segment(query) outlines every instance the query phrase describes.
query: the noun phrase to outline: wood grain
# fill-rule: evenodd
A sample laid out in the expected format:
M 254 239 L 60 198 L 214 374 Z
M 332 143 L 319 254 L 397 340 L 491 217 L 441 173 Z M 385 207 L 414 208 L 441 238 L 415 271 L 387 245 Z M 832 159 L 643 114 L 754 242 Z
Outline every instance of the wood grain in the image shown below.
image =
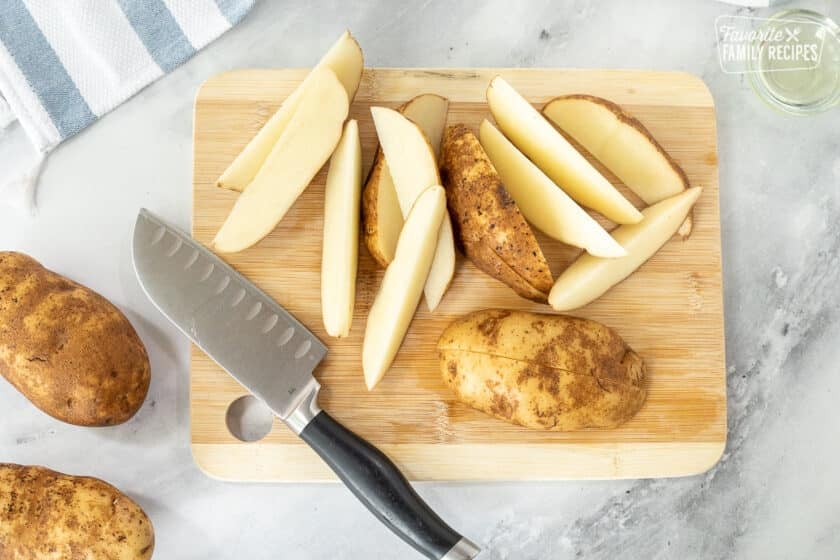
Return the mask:
M 312 329 L 331 349 L 315 373 L 323 385 L 321 405 L 347 426 L 387 452 L 413 480 L 494 480 L 676 476 L 703 472 L 715 463 L 723 451 L 726 435 L 726 400 L 715 113 L 712 97 L 700 78 L 682 73 L 615 70 L 507 69 L 367 69 L 350 114 L 359 121 L 366 170 L 370 165 L 377 142 L 368 107 L 374 104 L 395 107 L 421 92 L 437 93 L 450 98 L 449 124 L 461 122 L 475 130 L 488 113 L 483 94 L 490 79 L 498 73 L 537 106 L 560 94 L 587 93 L 614 100 L 639 119 L 684 169 L 692 185 L 705 187 L 695 210 L 695 229 L 688 241 L 672 240 L 636 273 L 599 300 L 574 313 L 613 326 L 649 365 L 649 398 L 637 416 L 618 429 L 555 433 L 534 431 L 497 421 L 457 402 L 440 380 L 435 345 L 439 334 L 452 319 L 473 310 L 495 307 L 551 312 L 549 307 L 524 300 L 459 256 L 453 285 L 433 315 L 421 304 L 393 368 L 373 392 L 366 391 L 362 375 L 360 353 L 365 318 L 382 276 L 364 246 L 360 251 L 356 308 L 350 337 L 340 340 L 327 338 L 320 318 L 320 271 L 324 169 L 271 235 L 247 251 L 223 257 Z M 238 195 L 212 186 L 217 177 L 304 76 L 307 70 L 243 70 L 218 75 L 202 85 L 195 102 L 193 235 L 202 243 L 209 244 Z M 191 364 L 191 433 L 195 460 L 209 475 L 232 480 L 334 480 L 334 476 L 313 453 L 277 420 L 269 436 L 255 443 L 240 443 L 225 427 L 227 406 L 246 391 L 194 347 Z M 579 253 L 538 233 L 538 239 L 555 275 Z M 596 163 L 597 167 L 637 205 L 641 202 Z

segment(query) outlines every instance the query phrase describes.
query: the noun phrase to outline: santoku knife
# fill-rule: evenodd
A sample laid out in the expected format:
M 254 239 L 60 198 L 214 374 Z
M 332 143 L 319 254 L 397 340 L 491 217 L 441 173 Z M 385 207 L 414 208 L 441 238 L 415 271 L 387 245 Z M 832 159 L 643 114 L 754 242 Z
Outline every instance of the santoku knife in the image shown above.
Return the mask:
M 133 240 L 133 261 L 140 284 L 157 308 L 200 348 L 255 396 L 263 401 L 285 424 L 314 449 L 364 505 L 386 526 L 429 559 L 466 560 L 476 557 L 480 549 L 443 522 L 412 488 L 394 464 L 380 451 L 344 427 L 319 408 L 317 401 L 320 385 L 311 373 L 326 354 L 327 348 L 304 326 L 265 293 L 188 235 L 167 224 L 143 208 L 137 218 Z

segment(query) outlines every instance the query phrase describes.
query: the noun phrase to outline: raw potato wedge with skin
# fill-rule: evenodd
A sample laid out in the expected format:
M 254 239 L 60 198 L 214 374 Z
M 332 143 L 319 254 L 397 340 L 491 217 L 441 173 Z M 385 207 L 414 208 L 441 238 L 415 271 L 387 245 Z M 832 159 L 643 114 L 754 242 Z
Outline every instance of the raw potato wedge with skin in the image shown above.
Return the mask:
M 363 371 L 367 387 L 370 391 L 381 380 L 393 361 L 405 336 L 423 293 L 423 287 L 432 267 L 440 226 L 446 215 L 445 195 L 442 187 L 435 186 L 428 189 L 419 197 L 408 215 L 399 240 L 394 259 L 386 270 L 379 289 L 368 315 L 362 350 Z
M 247 190 L 240 195 L 212 243 L 219 252 L 238 252 L 250 247 L 270 233 L 309 184 L 333 152 L 340 138 L 343 125 L 349 110 L 349 101 L 345 90 L 332 70 L 321 68 L 313 71 L 294 116 Z
M 487 90 L 487 99 L 492 114 L 501 131 L 530 159 L 549 177 L 572 198 L 583 206 L 590 208 L 619 224 L 633 224 L 642 220 L 639 211 L 626 199 L 526 100 L 498 75 L 491 82 Z
M 365 241 L 367 248 L 379 266 L 385 268 L 392 260 L 401 228 L 404 222 L 393 181 L 382 150 L 378 147 L 374 158 L 374 162 L 367 180 L 363 194 L 363 210 Z M 421 94 L 400 107 L 398 111 L 418 126 L 427 137 L 437 160 L 439 156 L 439 148 L 448 109 L 448 99 L 434 94 Z
M 452 212 L 458 235 L 466 254 L 478 268 L 509 286 L 521 296 L 539 302 L 545 302 L 553 281 L 548 265 L 532 231 L 500 180 L 499 176 L 474 134 L 462 125 L 447 127 L 443 137 L 441 168 L 449 207 Z
M 371 111 L 379 140 L 393 181 L 402 213 L 405 218 L 420 194 L 430 187 L 441 183 L 433 148 L 419 127 L 404 116 L 394 110 L 380 107 L 372 107 Z M 428 309 L 432 311 L 436 308 L 448 288 L 454 274 L 455 264 L 455 254 L 453 233 L 448 213 L 446 213 L 439 232 L 438 242 L 433 263 L 424 288 L 424 292 Z
M 538 229 L 557 240 L 584 249 L 591 254 L 602 257 L 618 257 L 626 255 L 626 251 L 587 213 L 559 188 L 488 121 L 484 120 L 480 127 L 480 142 L 497 171 L 505 187 L 514 199 L 525 218 Z
M 359 211 L 360 206 L 362 161 L 358 122 L 350 119 L 345 125 L 343 135 L 331 159 L 325 187 L 324 221 L 321 276 L 321 293 L 323 322 L 328 335 L 335 337 L 344 337 L 348 335 L 351 327 L 354 307 L 358 261 Z
M 574 317 L 503 310 L 485 310 L 470 314 L 451 323 L 442 334 L 437 345 L 443 380 L 462 402 L 497 418 L 533 429 L 567 431 L 589 428 L 611 428 L 626 422 L 638 412 L 646 398 L 644 361 L 611 329 L 594 321 Z
M 583 254 L 566 269 L 558 278 L 549 294 L 549 304 L 558 311 L 566 311 L 579 308 L 595 300 L 631 274 L 659 250 L 678 229 L 688 215 L 703 190 L 699 187 L 693 187 L 673 197 L 664 200 L 643 210 L 644 220 L 638 224 L 621 226 L 612 232 L 613 237 L 627 250 L 627 256 L 615 259 L 604 259 Z
M 574 94 L 556 98 L 545 105 L 542 111 L 543 115 L 576 141 L 646 203 L 650 205 L 680 193 L 690 187 L 686 174 L 674 160 L 662 147 L 642 123 L 627 113 L 618 105 L 604 98 L 582 94 Z M 691 213 L 677 232 L 684 239 L 690 235 L 693 223 Z
M 322 58 L 311 72 L 304 80 L 287 98 L 224 172 L 217 181 L 217 186 L 237 191 L 243 191 L 253 180 L 289 124 L 300 103 L 304 91 L 315 69 L 326 68 L 333 70 L 346 92 L 350 103 L 353 99 L 359 86 L 363 69 L 363 55 L 360 47 L 349 31 L 345 31 Z
M 112 485 L 96 478 L 66 475 L 43 467 L 8 464 L 0 464 L 0 560 L 33 559 L 65 559 L 150 560 L 154 547 L 154 531 L 151 522 L 140 506 Z

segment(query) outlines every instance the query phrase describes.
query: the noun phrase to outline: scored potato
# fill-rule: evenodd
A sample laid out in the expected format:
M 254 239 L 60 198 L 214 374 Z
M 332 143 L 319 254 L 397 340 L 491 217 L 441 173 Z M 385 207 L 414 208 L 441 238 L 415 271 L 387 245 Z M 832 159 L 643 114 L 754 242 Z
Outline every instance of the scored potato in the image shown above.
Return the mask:
M 42 559 L 93 560 L 147 560 L 152 557 L 154 546 L 153 526 L 143 510 L 136 503 L 110 484 L 96 478 L 65 475 L 43 467 L 8 464 L 0 464 L 0 560 Z
M 395 187 L 381 148 L 377 147 L 373 164 L 363 191 L 363 215 L 365 244 L 379 267 L 386 268 L 393 258 L 397 242 L 404 220 L 397 196 Z M 397 110 L 418 126 L 428 139 L 437 161 L 439 157 L 440 144 L 448 110 L 448 99 L 434 94 L 422 94 L 413 98 Z
M 444 134 L 442 150 L 441 171 L 458 236 L 468 257 L 481 270 L 511 287 L 521 297 L 544 303 L 553 280 L 547 263 L 533 232 L 499 178 L 498 174 L 474 134 L 461 124 L 447 128 Z
M 462 402 L 497 418 L 530 428 L 557 431 L 614 427 L 634 417 L 646 399 L 644 362 L 613 330 L 595 321 L 567 316 L 503 310 L 485 310 L 470 314 L 451 323 L 442 334 L 437 345 L 443 380 Z
M 243 191 L 255 177 L 289 124 L 300 103 L 303 94 L 316 69 L 329 68 L 334 72 L 344 88 L 351 103 L 354 98 L 360 82 L 363 69 L 363 55 L 360 47 L 349 31 L 345 31 L 322 58 L 302 82 L 285 100 L 280 107 L 264 125 L 223 173 L 217 181 L 217 186 L 237 191 Z
M 109 426 L 125 422 L 139 410 L 147 395 L 151 376 L 150 363 L 144 346 L 131 324 L 119 310 L 101 295 L 46 268 L 29 256 L 14 252 L 0 252 L 0 373 L 40 410 L 61 421 L 80 426 Z

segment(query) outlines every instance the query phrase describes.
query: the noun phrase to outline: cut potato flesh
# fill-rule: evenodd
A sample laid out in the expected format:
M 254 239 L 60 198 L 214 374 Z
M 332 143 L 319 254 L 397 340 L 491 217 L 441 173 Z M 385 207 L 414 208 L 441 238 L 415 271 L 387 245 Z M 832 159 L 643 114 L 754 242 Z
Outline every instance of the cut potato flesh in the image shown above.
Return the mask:
M 379 265 L 384 268 L 392 261 L 396 245 L 404 220 L 397 197 L 393 181 L 382 151 L 378 149 L 365 187 L 363 208 L 364 212 L 365 242 L 371 254 Z M 423 94 L 414 98 L 399 109 L 401 113 L 419 126 L 429 140 L 437 160 L 439 156 L 440 143 L 448 109 L 448 99 L 434 94 Z
M 620 224 L 633 224 L 642 220 L 639 211 L 626 199 L 526 100 L 498 75 L 491 82 L 487 92 L 487 99 L 492 114 L 502 132 L 549 177 L 577 202 L 600 213 L 611 220 Z
M 371 111 L 379 140 L 392 178 L 403 217 L 407 216 L 418 196 L 431 186 L 441 184 L 434 151 L 426 137 L 417 125 L 395 110 L 379 107 L 372 107 Z M 434 261 L 424 289 L 427 307 L 434 311 L 448 288 L 454 274 L 455 256 L 453 232 L 447 212 L 440 229 Z
M 586 95 L 571 95 L 554 99 L 543 107 L 543 114 L 586 149 L 629 188 L 650 205 L 680 193 L 689 186 L 685 173 L 657 142 L 643 124 L 628 114 L 619 106 L 602 98 Z
M 599 297 L 612 287 L 627 277 L 658 251 L 678 229 L 688 215 L 701 193 L 701 187 L 693 187 L 675 196 L 664 200 L 643 210 L 644 220 L 637 224 L 620 226 L 612 232 L 613 236 L 627 251 L 627 256 L 614 259 L 605 259 L 583 254 L 559 276 L 549 295 L 549 304 L 558 311 L 569 311 L 586 305 Z
M 419 196 L 408 216 L 399 239 L 394 259 L 385 271 L 380 287 L 368 315 L 362 350 L 363 371 L 367 388 L 372 389 L 381 380 L 393 361 L 404 338 L 418 305 L 433 262 L 439 231 L 446 214 L 446 202 L 443 187 L 433 186 Z
M 313 71 L 297 110 L 281 138 L 276 144 L 248 189 L 241 194 L 213 242 L 216 249 L 221 252 L 238 252 L 251 246 L 270 233 L 311 181 L 330 156 L 341 136 L 343 123 L 348 114 L 349 104 L 347 93 L 333 71 L 326 67 Z
M 302 93 L 314 72 L 311 72 L 304 80 L 286 99 L 275 113 L 263 126 L 256 135 L 217 180 L 217 186 L 242 192 L 252 181 L 289 124 L 301 101 Z M 348 98 L 351 103 L 358 88 L 363 68 L 363 57 L 361 49 L 349 31 L 345 31 L 318 63 L 314 69 L 329 68 L 334 72 L 346 91 Z
M 349 334 L 353 315 L 358 259 L 359 212 L 361 189 L 361 146 L 357 121 L 351 120 L 346 123 L 342 137 L 331 158 L 325 189 L 324 220 L 321 277 L 321 295 L 323 320 L 327 333 L 334 337 L 344 337 Z
M 517 204 L 524 217 L 536 227 L 551 237 L 571 245 L 582 248 L 593 255 L 601 257 L 620 257 L 626 255 L 626 251 L 592 218 L 513 145 L 503 134 L 485 119 L 480 126 L 480 141 L 501 178 L 502 182 Z

